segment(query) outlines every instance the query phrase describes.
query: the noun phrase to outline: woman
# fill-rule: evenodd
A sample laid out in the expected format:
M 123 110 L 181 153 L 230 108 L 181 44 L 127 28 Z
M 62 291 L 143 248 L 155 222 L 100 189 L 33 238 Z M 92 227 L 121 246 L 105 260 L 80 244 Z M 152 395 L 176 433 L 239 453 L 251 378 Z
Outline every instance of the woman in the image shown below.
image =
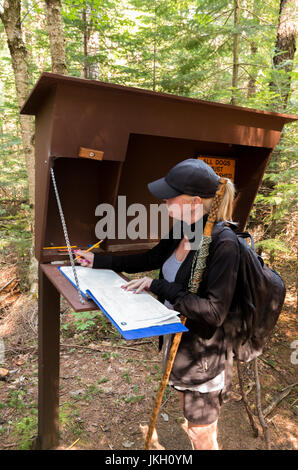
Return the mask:
M 113 269 L 117 272 L 135 273 L 160 269 L 159 279 L 144 277 L 130 281 L 123 288 L 139 293 L 143 290 L 149 290 L 169 308 L 173 308 L 186 317 L 186 325 L 189 331 L 183 334 L 173 366 L 169 382 L 178 392 L 181 404 L 187 424 L 187 431 L 194 449 L 218 450 L 217 435 L 217 422 L 222 401 L 221 394 L 224 384 L 224 372 L 226 343 L 222 326 L 232 303 L 236 282 L 239 263 L 239 250 L 236 234 L 223 222 L 231 220 L 234 195 L 234 184 L 228 179 L 224 196 L 217 215 L 217 221 L 214 225 L 205 269 L 197 294 L 189 293 L 188 286 L 192 269 L 192 262 L 196 252 L 188 236 L 191 233 L 199 233 L 195 230 L 202 221 L 205 226 L 211 205 L 219 183 L 219 178 L 210 166 L 198 159 L 187 159 L 173 167 L 165 177 L 148 184 L 149 191 L 157 198 L 165 201 L 170 216 L 177 219 L 182 228 L 182 236 L 178 239 L 172 234 L 177 233 L 174 229 L 153 248 L 144 253 L 133 255 L 96 255 L 82 251 L 77 251 L 83 258 L 79 261 L 82 266 Z M 166 359 L 171 341 L 171 336 L 165 336 L 164 341 L 164 359 Z M 202 213 L 197 209 L 203 207 L 203 222 Z

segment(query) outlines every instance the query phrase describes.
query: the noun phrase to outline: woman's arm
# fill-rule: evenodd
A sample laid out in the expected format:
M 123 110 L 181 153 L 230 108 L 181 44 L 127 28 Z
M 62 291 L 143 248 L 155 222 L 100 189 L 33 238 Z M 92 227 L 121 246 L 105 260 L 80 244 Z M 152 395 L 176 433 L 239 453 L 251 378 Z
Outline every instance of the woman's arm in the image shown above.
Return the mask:
M 238 244 L 237 240 L 227 239 L 217 243 L 207 266 L 208 268 L 206 283 L 207 287 L 203 297 L 191 293 L 179 283 L 172 283 L 163 279 L 153 280 L 150 287 L 150 291 L 157 295 L 160 295 L 173 304 L 175 310 L 191 320 L 206 321 L 211 327 L 218 327 L 223 323 L 228 313 L 233 297 L 236 284 L 240 257 Z
M 167 237 L 162 238 L 158 244 L 144 253 L 124 255 L 109 255 L 95 254 L 92 268 L 97 269 L 102 268 L 111 269 L 117 272 L 121 272 L 134 273 L 154 270 L 160 268 L 167 257 L 173 242 L 172 237 L 173 230 L 171 230 Z

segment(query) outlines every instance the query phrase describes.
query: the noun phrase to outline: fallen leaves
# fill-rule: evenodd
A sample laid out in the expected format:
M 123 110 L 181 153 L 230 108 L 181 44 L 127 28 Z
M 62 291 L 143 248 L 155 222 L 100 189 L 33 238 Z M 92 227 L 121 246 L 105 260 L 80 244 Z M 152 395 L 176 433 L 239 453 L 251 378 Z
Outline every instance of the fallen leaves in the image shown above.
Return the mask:
M 4 368 L 0 368 L 0 380 L 7 380 L 7 378 L 8 378 L 10 374 L 9 370 Z

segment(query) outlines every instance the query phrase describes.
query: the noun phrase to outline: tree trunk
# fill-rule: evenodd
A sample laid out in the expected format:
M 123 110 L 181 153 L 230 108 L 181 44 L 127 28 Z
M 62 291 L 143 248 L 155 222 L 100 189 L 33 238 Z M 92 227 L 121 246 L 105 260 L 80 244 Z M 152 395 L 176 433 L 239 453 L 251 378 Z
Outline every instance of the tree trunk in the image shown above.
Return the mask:
M 27 59 L 28 54 L 22 38 L 21 19 L 21 4 L 20 0 L 5 0 L 0 14 L 5 30 L 13 67 L 18 105 L 20 109 L 29 93 L 29 77 Z M 30 116 L 20 115 L 20 125 L 23 148 L 25 159 L 28 178 L 29 199 L 31 210 L 31 231 L 33 234 L 34 207 L 35 171 L 34 132 L 34 119 Z M 33 291 L 36 291 L 37 265 L 32 251 L 30 257 L 29 280 L 31 286 L 33 286 Z
M 52 66 L 52 72 L 62 74 L 67 74 L 66 60 L 65 45 L 63 25 L 61 10 L 61 0 L 45 0 L 46 7 L 47 29 L 49 37 L 50 45 L 51 56 Z
M 84 61 L 83 74 L 84 78 L 88 79 L 92 79 L 99 80 L 99 66 L 97 60 L 92 61 L 92 57 L 97 55 L 99 50 L 99 32 L 96 28 L 93 23 L 92 16 L 92 11 L 89 7 L 85 7 L 82 12 L 83 28 L 83 43 Z
M 239 24 L 239 14 L 240 10 L 239 5 L 239 0 L 234 0 L 234 30 L 233 57 L 233 65 L 232 88 L 232 93 L 231 104 L 236 104 L 237 99 L 236 94 L 236 90 L 238 86 L 239 63 L 239 33 L 237 32 L 237 28 Z
M 247 90 L 247 98 L 251 97 L 255 94 L 256 90 L 256 77 L 258 73 L 257 67 L 253 67 L 249 68 L 249 80 Z M 251 14 L 255 22 L 257 18 L 259 27 L 259 19 L 261 15 L 260 10 L 262 8 L 262 4 L 258 0 L 254 0 L 252 6 L 252 11 L 247 13 Z M 251 63 L 254 64 L 255 62 L 255 57 L 258 51 L 258 44 L 253 36 L 250 40 L 250 51 Z
M 87 21 L 87 13 L 86 8 L 84 8 L 82 13 L 83 29 L 83 53 L 84 57 L 83 68 L 83 76 L 86 80 L 88 77 L 87 61 L 88 53 L 88 40 Z
M 252 71 L 250 75 L 248 85 L 247 98 L 248 98 L 252 97 L 255 93 L 256 89 L 256 82 L 255 75 L 255 71 Z M 250 45 L 250 49 L 252 61 L 253 64 L 254 57 L 256 54 L 258 49 L 256 44 L 255 41 L 252 41 Z
M 21 21 L 21 9 L 20 0 L 5 0 L 3 8 L 0 14 L 5 30 L 13 67 L 18 105 L 20 110 L 29 93 L 29 79 L 27 59 L 27 50 L 22 38 Z M 29 199 L 31 207 L 34 208 L 34 147 L 33 143 L 34 133 L 34 122 L 31 116 L 20 115 L 20 124 L 22 141 L 28 177 Z
M 157 43 L 157 5 L 155 0 L 154 7 L 154 24 L 153 26 L 154 30 L 153 49 L 153 54 L 152 73 L 152 90 L 155 91 L 156 91 L 156 63 Z
M 270 84 L 271 90 L 278 93 L 282 96 L 278 103 L 281 110 L 286 108 L 290 92 L 291 80 L 290 73 L 293 68 L 293 61 L 296 49 L 297 24 L 295 20 L 295 0 L 280 0 L 279 20 L 278 22 L 277 35 L 275 47 L 275 53 L 273 59 L 273 78 Z M 279 76 L 274 74 L 279 71 L 283 72 Z
M 295 0 L 280 0 L 280 6 L 275 51 L 273 59 L 272 80 L 269 86 L 273 92 L 277 93 L 277 97 L 274 97 L 271 103 L 274 107 L 274 111 L 283 111 L 286 109 L 290 93 L 291 85 L 291 77 L 290 73 L 293 67 L 293 61 L 296 49 L 296 42 L 297 28 L 295 20 Z M 272 220 L 268 236 L 270 238 L 275 238 L 278 232 L 278 220 L 273 217 L 278 207 L 274 203 L 272 206 Z M 276 149 L 273 153 L 272 162 L 276 162 L 275 173 L 280 173 L 281 149 Z M 269 262 L 273 264 L 274 258 L 271 253 Z M 283 138 L 283 130 L 280 140 Z

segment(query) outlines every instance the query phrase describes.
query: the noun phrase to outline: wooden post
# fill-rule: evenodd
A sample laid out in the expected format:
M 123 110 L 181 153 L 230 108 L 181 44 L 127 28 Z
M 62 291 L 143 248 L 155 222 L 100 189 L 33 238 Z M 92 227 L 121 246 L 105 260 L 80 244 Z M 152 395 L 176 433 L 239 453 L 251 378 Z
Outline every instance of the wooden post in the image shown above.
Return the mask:
M 60 294 L 41 269 L 39 264 L 39 286 L 38 309 L 38 333 L 39 347 L 38 358 L 39 362 L 38 383 L 38 437 L 36 445 L 37 449 L 49 449 L 55 447 L 59 444 L 59 351 L 60 329 Z

